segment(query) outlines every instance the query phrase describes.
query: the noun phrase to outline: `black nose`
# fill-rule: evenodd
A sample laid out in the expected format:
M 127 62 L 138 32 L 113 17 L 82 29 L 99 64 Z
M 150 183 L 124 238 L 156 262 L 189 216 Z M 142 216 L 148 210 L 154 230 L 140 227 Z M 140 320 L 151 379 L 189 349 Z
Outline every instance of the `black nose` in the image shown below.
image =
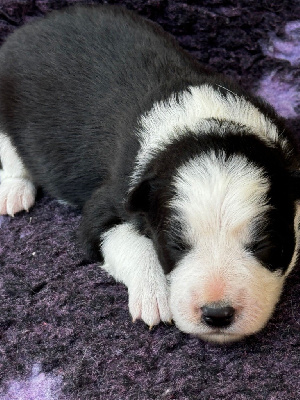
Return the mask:
M 233 307 L 229 306 L 223 307 L 209 306 L 205 306 L 201 308 L 202 312 L 202 318 L 203 322 L 212 327 L 225 327 L 229 326 L 232 322 L 234 318 L 235 309 Z

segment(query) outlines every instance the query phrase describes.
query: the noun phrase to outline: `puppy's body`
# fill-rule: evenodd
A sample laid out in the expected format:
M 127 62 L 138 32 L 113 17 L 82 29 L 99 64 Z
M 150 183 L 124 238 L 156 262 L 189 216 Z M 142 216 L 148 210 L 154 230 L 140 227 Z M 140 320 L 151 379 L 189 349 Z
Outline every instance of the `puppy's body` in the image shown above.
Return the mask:
M 80 232 L 81 240 L 89 255 L 104 259 L 104 268 L 128 286 L 130 311 L 134 319 L 141 318 L 150 325 L 173 318 L 181 329 L 215 341 L 235 340 L 260 329 L 267 321 L 278 299 L 285 278 L 296 260 L 295 201 L 291 172 L 298 168 L 295 154 L 282 122 L 271 108 L 218 75 L 199 65 L 156 25 L 144 20 L 130 12 L 114 7 L 72 8 L 24 27 L 9 38 L 0 51 L 0 153 L 3 169 L 0 191 L 0 213 L 13 213 L 32 206 L 36 187 L 40 186 L 54 196 L 84 209 Z

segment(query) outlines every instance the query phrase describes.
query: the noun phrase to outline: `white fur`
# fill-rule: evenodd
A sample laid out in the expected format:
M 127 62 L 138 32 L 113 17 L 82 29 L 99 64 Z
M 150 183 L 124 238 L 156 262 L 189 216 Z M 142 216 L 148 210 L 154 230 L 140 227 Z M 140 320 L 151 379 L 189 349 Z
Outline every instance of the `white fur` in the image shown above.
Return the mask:
M 286 278 L 288 276 L 294 267 L 299 258 L 300 240 L 299 230 L 300 222 L 300 203 L 298 200 L 295 205 L 296 211 L 294 221 L 294 229 L 296 242 L 295 245 L 295 250 L 292 259 L 288 268 L 285 274 Z
M 199 250 L 192 251 L 184 258 L 170 275 L 169 279 L 170 285 L 170 306 L 174 321 L 179 329 L 184 332 L 196 335 L 206 340 L 223 343 L 241 339 L 262 329 L 269 319 L 280 296 L 285 278 L 279 274 L 271 272 L 264 268 L 253 258 L 242 253 L 236 245 L 232 250 L 222 248 L 218 251 L 211 249 L 216 253 L 209 256 L 207 251 L 203 256 Z M 213 299 L 205 294 L 210 293 L 210 289 L 219 281 L 224 287 L 223 296 L 219 303 L 232 306 L 236 311 L 234 322 L 225 329 L 213 329 L 201 322 L 201 308 Z
M 141 144 L 141 148 L 137 157 L 135 170 L 132 176 L 132 187 L 136 183 L 143 172 L 146 164 L 151 160 L 155 151 L 163 148 L 175 139 L 185 134 L 186 130 L 205 133 L 209 132 L 215 123 L 206 119 L 213 118 L 235 122 L 246 126 L 270 145 L 275 142 L 279 142 L 283 148 L 287 147 L 285 139 L 281 138 L 275 125 L 262 113 L 252 104 L 243 98 L 236 95 L 229 90 L 226 99 L 221 95 L 219 91 L 208 85 L 203 85 L 199 87 L 190 87 L 179 95 L 179 101 L 173 95 L 168 101 L 155 103 L 150 111 L 142 117 L 140 122 L 141 127 L 138 133 Z M 220 132 L 221 135 L 226 135 L 226 132 Z
M 260 330 L 268 320 L 281 293 L 284 277 L 277 273 L 273 273 L 262 266 L 245 248 L 251 241 L 253 224 L 257 218 L 261 219 L 269 207 L 266 202 L 266 193 L 269 187 L 269 182 L 260 169 L 241 156 L 233 156 L 229 159 L 217 157 L 213 153 L 191 160 L 180 168 L 174 180 L 176 195 L 171 205 L 183 226 L 184 237 L 191 249 L 183 258 L 169 276 L 170 292 L 170 305 L 175 323 L 182 331 L 199 335 L 205 339 L 222 342 L 236 340 Z M 234 307 L 236 311 L 234 323 L 226 329 L 212 329 L 201 322 L 201 307 L 213 302 L 217 302 Z
M 0 178 L 1 182 L 0 187 L 0 214 L 7 214 L 12 216 L 16 213 L 23 210 L 28 211 L 30 207 L 34 204 L 36 192 L 35 188 L 31 181 L 29 176 L 22 162 L 10 140 L 6 135 L 0 132 L 0 157 L 3 170 L 0 171 Z
M 103 268 L 118 281 L 122 282 L 127 286 L 129 295 L 129 309 L 133 320 L 141 319 L 151 327 L 157 324 L 161 321 L 167 322 L 171 320 L 171 315 L 168 303 L 168 288 L 166 278 L 159 263 L 156 253 L 151 240 L 137 233 L 133 226 L 129 223 L 125 223 L 111 229 L 102 236 L 102 250 L 105 262 Z

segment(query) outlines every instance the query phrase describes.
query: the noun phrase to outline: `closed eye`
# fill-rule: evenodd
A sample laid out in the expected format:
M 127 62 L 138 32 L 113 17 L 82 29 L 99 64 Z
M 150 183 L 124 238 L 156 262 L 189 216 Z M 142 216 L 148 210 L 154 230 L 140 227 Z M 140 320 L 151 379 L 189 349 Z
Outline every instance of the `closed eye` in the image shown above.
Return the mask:
M 255 253 L 260 253 L 258 252 L 264 251 L 270 248 L 273 248 L 274 246 L 274 244 L 270 241 L 272 240 L 264 240 L 264 241 L 253 243 L 250 247 L 251 251 Z
M 180 252 L 184 252 L 188 250 L 189 248 L 190 247 L 186 244 L 182 242 L 173 242 L 171 243 L 170 244 L 170 248 L 175 251 Z
M 274 241 L 267 237 L 259 241 L 253 243 L 247 246 L 248 251 L 249 251 L 261 262 L 267 266 L 271 266 L 274 262 L 279 261 L 278 258 L 280 258 L 282 254 L 282 248 L 274 239 Z

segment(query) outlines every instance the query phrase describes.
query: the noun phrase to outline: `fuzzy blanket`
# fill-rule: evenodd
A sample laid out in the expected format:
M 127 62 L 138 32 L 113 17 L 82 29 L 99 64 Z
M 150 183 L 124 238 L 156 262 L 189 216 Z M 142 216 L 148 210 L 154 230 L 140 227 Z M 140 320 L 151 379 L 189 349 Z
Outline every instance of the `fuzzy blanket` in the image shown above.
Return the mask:
M 12 218 L 3 215 L 0 219 L 0 400 L 149 400 L 153 399 L 164 400 L 296 400 L 300 398 L 300 288 L 299 265 L 287 281 L 284 293 L 272 319 L 262 332 L 241 342 L 224 347 L 207 344 L 196 338 L 183 334 L 173 326 L 159 325 L 150 332 L 142 322 L 132 323 L 127 309 L 127 291 L 123 285 L 115 283 L 100 267 L 85 260 L 75 241 L 75 231 L 81 215 L 77 212 L 42 193 L 31 211 Z M 299 77 L 300 55 L 300 9 L 298 0 L 232 0 L 228 1 L 214 0 L 109 0 L 104 3 L 119 3 L 157 22 L 176 37 L 183 47 L 200 60 L 240 81 L 244 87 L 250 88 L 273 104 L 280 114 L 286 117 L 294 135 L 300 137 L 300 82 Z M 54 9 L 77 3 L 92 4 L 98 1 L 52 0 L 0 0 L 0 38 L 1 42 L 19 26 Z

